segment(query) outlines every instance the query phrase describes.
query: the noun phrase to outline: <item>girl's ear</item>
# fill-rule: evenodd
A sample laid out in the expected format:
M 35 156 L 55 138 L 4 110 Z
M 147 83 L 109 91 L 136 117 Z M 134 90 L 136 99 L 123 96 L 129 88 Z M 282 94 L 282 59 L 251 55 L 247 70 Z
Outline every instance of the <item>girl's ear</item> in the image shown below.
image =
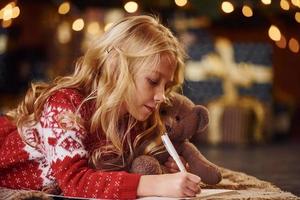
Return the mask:
M 205 130 L 207 127 L 209 123 L 209 113 L 207 108 L 201 105 L 196 105 L 194 108 L 194 110 L 196 113 L 199 120 L 197 132 L 201 132 Z

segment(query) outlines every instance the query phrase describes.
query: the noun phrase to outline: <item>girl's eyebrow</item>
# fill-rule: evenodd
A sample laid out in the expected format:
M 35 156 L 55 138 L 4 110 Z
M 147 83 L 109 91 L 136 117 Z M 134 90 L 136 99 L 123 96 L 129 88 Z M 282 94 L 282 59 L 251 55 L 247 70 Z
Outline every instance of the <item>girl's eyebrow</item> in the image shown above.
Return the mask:
M 165 77 L 163 74 L 158 71 L 154 70 L 156 71 L 153 71 L 151 72 L 157 74 L 161 77 Z M 167 83 L 170 84 L 168 83 L 173 83 L 174 81 L 174 79 L 170 79 L 170 81 L 169 79 Z M 172 76 L 172 78 L 173 78 L 173 77 Z

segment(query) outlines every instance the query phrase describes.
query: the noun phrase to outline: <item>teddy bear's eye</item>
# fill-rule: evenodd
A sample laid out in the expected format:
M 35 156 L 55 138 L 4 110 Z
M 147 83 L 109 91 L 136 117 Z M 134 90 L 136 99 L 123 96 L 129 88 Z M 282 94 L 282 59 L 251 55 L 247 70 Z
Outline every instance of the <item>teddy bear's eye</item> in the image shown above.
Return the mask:
M 161 110 L 160 111 L 161 116 L 162 115 L 166 115 L 167 113 L 167 111 L 163 109 Z
M 175 119 L 178 123 L 180 121 L 180 117 L 179 116 L 175 116 Z

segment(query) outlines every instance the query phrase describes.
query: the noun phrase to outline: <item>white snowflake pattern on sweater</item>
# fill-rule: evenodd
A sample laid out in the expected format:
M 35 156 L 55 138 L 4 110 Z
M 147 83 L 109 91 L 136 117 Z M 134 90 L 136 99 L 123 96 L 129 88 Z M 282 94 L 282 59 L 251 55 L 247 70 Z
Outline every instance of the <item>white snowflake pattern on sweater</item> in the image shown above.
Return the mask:
M 75 122 L 75 118 L 78 120 L 86 120 L 90 115 L 90 107 L 86 106 L 82 106 L 81 112 L 77 112 L 78 107 L 82 102 L 82 98 L 76 89 L 61 89 L 53 94 L 46 102 L 39 122 L 31 126 L 21 129 L 25 141 L 29 144 L 25 144 L 16 130 L 12 130 L 4 142 L 0 147 L 0 186 L 5 187 L 16 188 L 41 189 L 56 182 L 66 196 L 72 196 L 94 198 L 125 199 L 132 199 L 136 198 L 136 192 L 140 177 L 140 175 L 127 173 L 123 171 L 115 172 L 107 172 L 94 170 L 88 166 L 87 158 L 88 154 L 86 146 L 88 145 L 83 142 L 88 135 L 84 127 Z M 5 133 L 11 129 L 6 128 L 8 122 L 0 118 L 0 135 Z M 4 127 L 1 128 L 2 122 Z

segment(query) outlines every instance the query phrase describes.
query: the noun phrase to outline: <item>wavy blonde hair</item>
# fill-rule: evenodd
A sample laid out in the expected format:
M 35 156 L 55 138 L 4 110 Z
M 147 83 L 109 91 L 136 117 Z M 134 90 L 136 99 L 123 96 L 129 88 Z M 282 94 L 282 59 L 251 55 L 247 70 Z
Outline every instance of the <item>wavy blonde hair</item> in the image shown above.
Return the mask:
M 88 101 L 93 100 L 95 104 L 95 109 L 88 124 L 87 131 L 106 137 L 107 144 L 92 151 L 89 160 L 95 167 L 109 170 L 122 169 L 132 160 L 134 153 L 138 151 L 138 147 L 143 149 L 143 153 L 152 154 L 161 150 L 161 145 L 158 138 L 163 130 L 158 111 L 154 112 L 146 122 L 139 122 L 129 115 L 124 129 L 120 131 L 119 120 L 119 113 L 123 102 L 134 110 L 134 95 L 133 90 L 135 86 L 134 78 L 139 71 L 150 67 L 159 65 L 160 57 L 163 54 L 174 60 L 177 65 L 174 77 L 174 85 L 168 89 L 167 93 L 174 90 L 183 83 L 184 77 L 184 61 L 185 53 L 178 41 L 173 35 L 169 29 L 160 24 L 159 20 L 153 17 L 147 16 L 134 16 L 125 18 L 116 23 L 98 39 L 94 41 L 87 51 L 84 56 L 77 61 L 74 74 L 70 76 L 59 77 L 50 84 L 40 83 L 32 84 L 28 90 L 24 100 L 19 105 L 16 109 L 8 113 L 15 121 L 17 126 L 20 127 L 36 123 L 40 117 L 45 101 L 53 92 L 63 88 L 78 88 L 85 98 L 81 105 Z M 130 142 L 130 134 L 133 127 L 140 127 L 139 132 L 133 143 Z M 107 155 L 114 155 L 112 159 L 105 159 Z M 129 148 L 128 154 L 124 149 L 126 144 Z

